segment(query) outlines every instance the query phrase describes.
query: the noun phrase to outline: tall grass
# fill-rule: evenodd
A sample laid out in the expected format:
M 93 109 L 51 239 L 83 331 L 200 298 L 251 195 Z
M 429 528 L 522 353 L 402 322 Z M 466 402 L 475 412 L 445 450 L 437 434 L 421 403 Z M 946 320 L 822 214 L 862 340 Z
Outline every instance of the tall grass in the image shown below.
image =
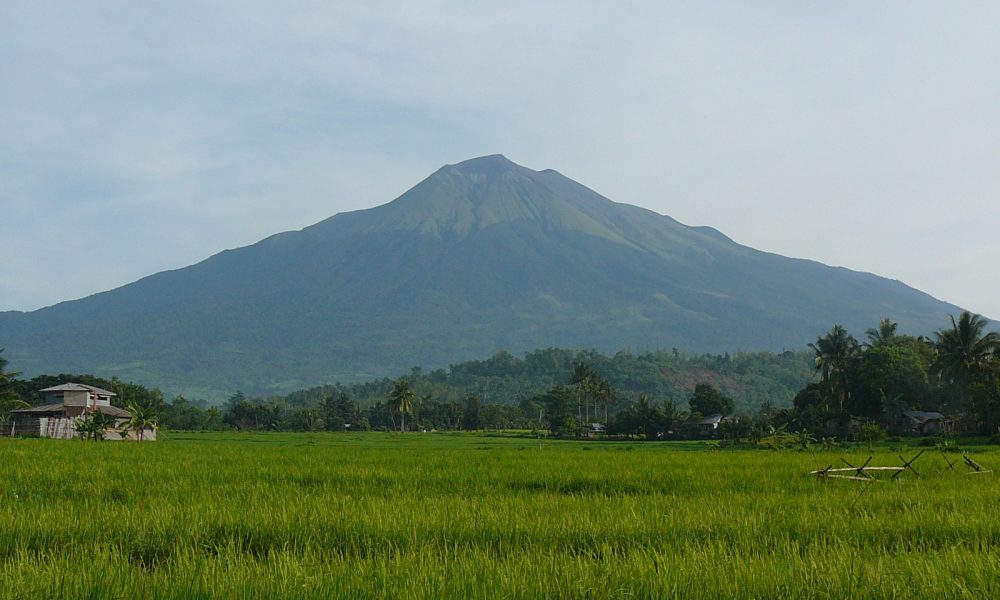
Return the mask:
M 967 476 L 946 466 L 941 456 L 925 455 L 915 465 L 925 476 L 904 475 L 902 483 L 817 482 L 806 473 L 840 459 L 863 462 L 866 452 L 687 451 L 667 444 L 600 444 L 439 435 L 180 435 L 150 444 L 5 439 L 0 445 L 0 597 L 184 598 L 501 597 L 802 597 L 819 598 L 1000 597 L 1000 520 L 997 515 L 1000 486 L 994 474 Z M 976 458 L 986 465 L 1000 464 L 1000 452 L 984 452 Z M 873 462 L 898 465 L 896 454 L 884 451 Z

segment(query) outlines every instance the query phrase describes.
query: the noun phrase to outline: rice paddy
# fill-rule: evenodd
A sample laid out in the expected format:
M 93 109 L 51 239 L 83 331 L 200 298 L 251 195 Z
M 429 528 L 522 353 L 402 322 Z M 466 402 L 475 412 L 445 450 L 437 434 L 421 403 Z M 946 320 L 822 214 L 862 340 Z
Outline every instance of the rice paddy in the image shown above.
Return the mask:
M 566 442 L 468 435 L 470 434 L 173 434 L 155 443 L 94 443 L 37 439 L 0 439 L 0 596 L 14 598 L 563 598 L 788 598 L 1000 598 L 1000 484 L 995 473 L 972 476 L 948 467 L 942 455 L 928 452 L 914 466 L 923 476 L 905 473 L 899 482 L 818 481 L 807 473 L 843 458 L 860 465 L 870 454 L 866 451 L 709 451 L 702 444 Z M 1000 451 L 983 450 L 974 457 L 988 469 L 1000 464 Z M 876 449 L 873 464 L 899 464 L 896 451 Z

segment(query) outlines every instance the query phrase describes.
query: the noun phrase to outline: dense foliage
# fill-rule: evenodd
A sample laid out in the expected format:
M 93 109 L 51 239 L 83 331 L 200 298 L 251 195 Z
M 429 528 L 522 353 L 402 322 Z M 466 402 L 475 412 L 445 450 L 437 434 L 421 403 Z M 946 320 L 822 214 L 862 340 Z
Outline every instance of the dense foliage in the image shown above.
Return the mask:
M 808 353 L 781 353 L 757 352 L 715 355 L 690 355 L 676 351 L 639 353 L 621 352 L 611 356 L 595 351 L 577 351 L 552 348 L 526 353 L 522 359 L 502 351 L 487 359 L 461 363 L 426 373 L 415 368 L 405 378 L 415 394 L 412 419 L 419 427 L 428 429 L 538 427 L 545 396 L 554 386 L 569 385 L 575 390 L 572 413 L 579 423 L 602 422 L 643 393 L 656 401 L 686 406 L 697 384 L 709 385 L 732 399 L 734 412 L 753 413 L 766 403 L 789 408 L 796 392 L 812 377 L 812 359 Z M 399 428 L 399 421 L 385 405 L 396 381 L 387 378 L 359 384 L 321 386 L 258 402 L 270 406 L 284 405 L 289 411 L 320 407 L 330 398 L 345 395 L 364 410 L 371 427 Z M 471 408 L 469 419 L 462 416 Z
M 734 408 L 733 400 L 720 392 L 710 385 L 704 384 L 698 384 L 695 389 L 694 393 L 689 402 L 690 409 L 702 415 L 718 415 L 727 416 L 731 414 Z
M 944 428 L 956 431 L 997 433 L 1000 428 L 1000 335 L 987 330 L 988 322 L 980 316 L 965 312 L 957 318 L 950 317 L 950 325 L 935 332 L 933 339 L 896 334 L 896 324 L 886 319 L 876 328 L 868 329 L 866 343 L 860 343 L 838 325 L 812 345 L 820 381 L 806 386 L 795 398 L 793 411 L 786 415 L 786 421 L 811 430 L 844 430 L 863 421 L 892 432 L 907 433 L 918 431 L 907 415 L 913 411 L 941 413 Z
M 282 396 L 252 397 L 237 391 L 221 406 L 213 407 L 204 401 L 178 396 L 168 401 L 158 389 L 87 375 L 44 375 L 23 381 L 12 379 L 10 387 L 31 405 L 41 401 L 39 390 L 71 380 L 116 392 L 115 404 L 126 408 L 132 402 L 157 414 L 161 427 L 186 430 L 233 428 L 243 430 L 293 430 L 398 429 L 404 425 L 409 429 L 460 429 L 549 428 L 550 420 L 545 414 L 545 395 L 556 385 L 570 385 L 575 396 L 569 402 L 573 429 L 596 422 L 607 423 L 641 393 L 657 401 L 685 405 L 697 385 L 708 385 L 733 399 L 737 411 L 751 412 L 764 403 L 789 407 L 795 393 L 811 376 L 811 362 L 808 353 L 754 353 L 688 355 L 678 351 L 635 354 L 624 352 L 609 356 L 596 351 L 577 351 L 552 348 L 526 353 L 522 359 L 503 351 L 486 360 L 464 362 L 426 373 L 416 367 L 406 377 L 317 387 Z M 411 390 L 403 412 L 389 397 L 400 384 Z
M 236 391 L 221 408 L 178 396 L 168 402 L 157 389 L 85 375 L 40 376 L 21 382 L 0 361 L 0 395 L 5 413 L 22 401 L 38 402 L 38 390 L 71 380 L 115 391 L 117 405 L 133 406 L 168 429 L 212 429 L 318 431 L 369 430 L 545 429 L 558 435 L 605 434 L 654 438 L 721 436 L 760 442 L 772 431 L 796 431 L 806 440 L 815 434 L 862 439 L 889 433 L 999 432 L 1000 428 L 1000 335 L 989 331 L 985 318 L 965 312 L 929 339 L 897 334 L 897 324 L 887 319 L 868 331 L 862 344 L 838 324 L 810 345 L 811 353 L 756 353 L 688 355 L 678 352 L 620 353 L 610 356 L 595 351 L 539 350 L 517 358 L 503 351 L 486 360 L 461 363 L 426 373 L 415 367 L 406 377 L 305 389 L 285 396 L 251 397 Z

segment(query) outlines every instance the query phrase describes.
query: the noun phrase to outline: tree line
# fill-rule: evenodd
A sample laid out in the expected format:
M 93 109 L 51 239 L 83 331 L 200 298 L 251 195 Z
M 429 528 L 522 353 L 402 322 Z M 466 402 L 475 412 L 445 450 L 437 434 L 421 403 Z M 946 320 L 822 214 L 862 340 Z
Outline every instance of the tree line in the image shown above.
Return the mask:
M 860 342 L 838 324 L 809 346 L 816 378 L 797 391 L 789 407 L 778 398 L 765 400 L 756 411 L 736 410 L 734 400 L 708 383 L 697 384 L 686 406 L 667 396 L 656 401 L 645 393 L 625 402 L 605 421 L 607 434 L 644 436 L 648 438 L 725 437 L 761 442 L 790 436 L 807 445 L 814 435 L 868 440 L 891 433 L 929 433 L 915 429 L 907 414 L 936 419 L 941 423 L 934 432 L 1000 434 L 1000 334 L 988 330 L 989 322 L 981 316 L 964 312 L 930 337 L 899 334 L 897 323 L 884 318 L 877 327 L 867 329 L 865 341 Z M 575 369 L 571 380 L 577 387 L 555 386 L 542 398 L 551 431 L 566 433 L 580 430 L 572 409 L 592 393 Z M 715 422 L 704 421 L 710 415 L 725 417 Z
M 768 400 L 790 405 L 792 397 L 813 377 L 812 355 L 804 351 L 723 353 L 719 354 L 687 354 L 678 350 L 634 353 L 623 351 L 610 355 L 592 350 L 574 350 L 549 348 L 526 353 L 520 359 L 505 351 L 498 352 L 488 359 L 468 361 L 428 372 L 416 367 L 405 376 L 419 401 L 429 396 L 436 402 L 462 406 L 471 395 L 484 404 L 527 406 L 529 401 L 557 385 L 568 384 L 575 365 L 584 364 L 602 375 L 620 396 L 636 397 L 641 393 L 653 398 L 687 398 L 699 383 L 711 384 L 733 399 L 737 410 L 752 411 Z M 359 405 L 365 407 L 385 402 L 398 377 L 377 379 L 361 383 L 324 385 L 299 391 L 279 398 L 290 407 L 316 406 L 330 396 L 345 393 Z
M 989 331 L 987 319 L 966 311 L 929 337 L 899 334 L 898 324 L 886 318 L 869 330 L 861 343 L 838 324 L 809 346 L 816 379 L 798 390 L 790 404 L 779 398 L 767 398 L 752 413 L 744 408 L 736 417 L 737 402 L 710 383 L 698 383 L 685 403 L 670 395 L 631 394 L 613 385 L 600 371 L 581 359 L 573 363 L 567 380 L 520 402 L 521 419 L 558 435 L 603 434 L 660 438 L 721 436 L 754 441 L 778 440 L 785 431 L 804 445 L 815 435 L 869 440 L 890 433 L 929 433 L 915 428 L 908 415 L 938 420 L 934 433 L 945 432 L 994 434 L 1000 432 L 1000 334 Z M 390 414 L 397 411 L 401 421 L 411 410 L 412 399 L 389 402 Z M 397 380 L 389 398 L 396 398 L 403 380 Z
M 816 429 L 860 418 L 892 430 L 907 411 L 932 411 L 947 416 L 960 431 L 996 434 L 1000 429 L 1000 334 L 988 330 L 989 322 L 979 315 L 964 312 L 956 318 L 950 315 L 948 325 L 928 337 L 897 334 L 898 325 L 886 318 L 877 327 L 867 330 L 865 342 L 860 342 L 838 324 L 810 345 L 820 381 L 809 384 L 793 400 L 794 418 L 799 425 Z
M 178 396 L 167 402 L 159 390 L 88 375 L 45 375 L 22 381 L 6 370 L 7 363 L 0 353 L 0 406 L 5 412 L 39 400 L 38 390 L 72 380 L 115 391 L 115 404 L 137 406 L 156 416 L 161 426 L 179 430 L 273 430 L 304 431 L 542 429 L 562 435 L 588 433 L 655 438 L 713 434 L 760 437 L 773 430 L 846 433 L 860 422 L 891 431 L 907 410 L 934 411 L 946 414 L 966 431 L 993 432 L 1000 430 L 1000 338 L 981 316 L 965 312 L 928 338 L 899 334 L 897 324 L 886 318 L 860 342 L 838 324 L 811 344 L 807 352 L 684 355 L 678 351 L 606 355 L 597 352 L 550 349 L 527 353 L 521 360 L 503 351 L 484 361 L 470 361 L 426 373 L 416 367 L 407 376 L 355 384 L 321 386 L 283 396 L 251 397 L 237 391 L 220 406 Z M 724 422 L 704 423 L 705 417 L 726 416 Z

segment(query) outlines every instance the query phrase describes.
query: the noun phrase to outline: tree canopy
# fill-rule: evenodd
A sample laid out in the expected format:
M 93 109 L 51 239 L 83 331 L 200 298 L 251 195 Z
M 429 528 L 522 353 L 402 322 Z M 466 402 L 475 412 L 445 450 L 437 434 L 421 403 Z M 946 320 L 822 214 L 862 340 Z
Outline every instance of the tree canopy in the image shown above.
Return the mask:
M 734 407 L 734 403 L 732 399 L 720 392 L 713 386 L 709 384 L 697 384 L 693 394 L 689 400 L 689 406 L 692 412 L 696 412 L 704 416 L 718 415 L 727 416 L 733 413 Z

